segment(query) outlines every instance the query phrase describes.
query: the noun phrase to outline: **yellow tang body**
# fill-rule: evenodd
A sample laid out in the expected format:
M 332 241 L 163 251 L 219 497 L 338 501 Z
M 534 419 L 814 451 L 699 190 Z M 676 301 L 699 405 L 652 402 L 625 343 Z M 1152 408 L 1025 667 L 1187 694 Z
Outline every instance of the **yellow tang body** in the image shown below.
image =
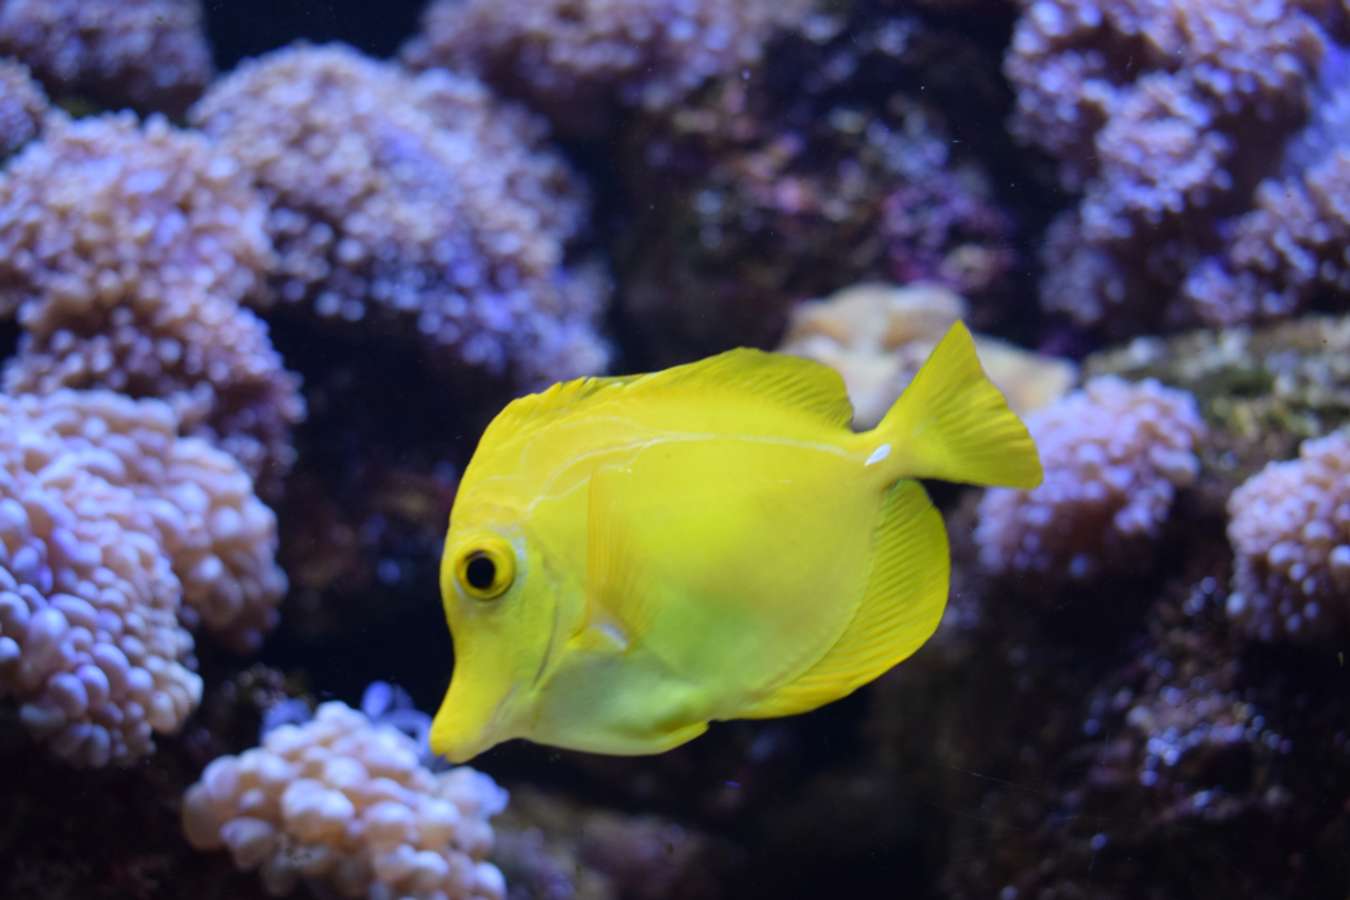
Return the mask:
M 856 434 L 849 426 L 852 410 L 839 374 L 811 360 L 741 349 L 648 375 L 579 379 L 514 401 L 489 425 L 463 478 L 452 512 L 441 572 L 442 594 L 456 654 L 454 677 L 430 732 L 433 751 L 460 762 L 510 738 L 609 754 L 659 753 L 701 735 L 710 721 L 803 713 L 846 695 L 912 654 L 936 629 L 947 599 L 949 562 L 944 524 L 916 478 L 1028 487 L 1040 483 L 1041 469 L 1032 439 L 980 367 L 968 330 L 958 322 L 876 430 Z

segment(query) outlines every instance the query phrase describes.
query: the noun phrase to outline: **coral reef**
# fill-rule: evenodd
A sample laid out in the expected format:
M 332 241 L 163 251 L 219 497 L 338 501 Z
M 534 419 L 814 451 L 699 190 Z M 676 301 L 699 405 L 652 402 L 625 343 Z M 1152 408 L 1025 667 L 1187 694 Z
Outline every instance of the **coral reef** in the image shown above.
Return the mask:
M 253 495 L 251 482 L 232 459 L 199 440 L 179 437 L 172 410 L 157 401 L 133 401 L 110 393 L 61 391 L 44 397 L 0 395 L 0 476 L 4 481 L 2 563 L 0 567 L 0 664 L 5 694 L 20 698 L 22 722 L 60 756 L 85 765 L 128 764 L 150 751 L 153 735 L 176 732 L 201 695 L 201 681 L 191 668 L 192 639 L 178 618 L 196 621 L 233 646 L 252 649 L 273 623 L 286 579 L 275 564 L 275 518 Z
M 237 301 L 261 289 L 263 274 L 274 259 L 264 228 L 265 208 L 236 164 L 212 149 L 201 136 L 176 130 L 156 116 L 142 127 L 130 113 L 50 124 L 44 137 L 15 158 L 0 179 L 0 303 L 19 307 L 24 333 L 18 356 L 5 367 L 4 382 L 7 391 L 48 393 L 57 389 L 107 387 L 132 396 L 161 398 L 173 405 L 185 433 L 205 436 L 235 456 L 273 494 L 295 458 L 290 431 L 305 413 L 297 378 L 285 370 L 268 337 L 267 327 Z
M 422 33 L 404 49 L 404 60 L 416 68 L 440 67 L 472 70 L 498 89 L 541 110 L 566 133 L 594 134 L 611 128 L 625 109 L 670 110 L 711 78 L 738 74 L 761 59 L 763 46 L 775 28 L 801 18 L 810 5 L 804 0 L 746 0 L 736 3 L 701 0 L 528 0 L 517 2 L 492 0 L 435 0 L 424 12 Z
M 1308 317 L 1259 329 L 1237 327 L 1158 338 L 1138 338 L 1120 348 L 1094 354 L 1083 363 L 1086 376 L 1117 375 L 1132 380 L 1151 378 L 1192 391 L 1204 417 L 1211 425 L 1204 443 L 1196 449 L 1207 474 L 1196 487 L 1209 495 L 1207 504 L 1221 510 L 1239 484 L 1270 461 L 1296 456 L 1300 442 L 1327 434 L 1346 423 L 1350 402 L 1350 317 Z
M 363 714 L 335 701 L 320 705 L 311 723 L 279 726 L 265 735 L 259 748 L 213 761 L 183 799 L 183 826 L 190 844 L 201 850 L 228 848 L 237 867 L 258 870 L 267 889 L 277 897 L 288 893 L 302 881 L 323 884 L 344 896 L 394 896 L 414 898 L 503 898 L 506 889 L 500 872 L 484 859 L 492 848 L 493 832 L 488 819 L 503 809 L 507 795 L 486 776 L 464 767 L 435 774 L 421 765 L 414 741 L 396 729 L 375 725 Z
M 1063 182 L 1083 194 L 1081 203 L 1058 221 L 1046 240 L 1043 301 L 1082 324 L 1120 335 L 1202 320 L 1221 323 L 1282 316 L 1311 301 L 1319 290 L 1344 298 L 1347 284 L 1343 261 L 1336 260 L 1336 235 L 1346 233 L 1346 210 L 1333 198 L 1344 176 L 1344 129 L 1346 49 L 1337 42 L 1335 4 L 1282 0 L 1256 5 L 1234 2 L 1063 2 L 1059 0 L 1027 0 L 1004 67 L 1018 94 L 1013 131 L 1060 160 Z M 1316 272 L 1319 255 L 1328 269 Z
M 26 67 L 12 60 L 0 59 L 0 161 L 7 159 L 38 135 L 49 109 L 47 98 L 41 88 L 35 83 Z
M 618 250 L 621 307 L 632 336 L 655 364 L 718 350 L 740 343 L 771 347 L 780 337 L 791 305 L 862 280 L 935 281 L 969 298 L 981 321 L 997 317 L 1015 255 L 1010 218 L 997 202 L 986 169 L 973 152 L 984 144 L 964 118 L 998 114 L 1002 96 L 988 64 L 959 29 L 931 26 L 909 12 L 875 10 L 862 3 L 853 14 L 813 18 L 779 37 L 755 74 L 720 79 L 669 116 L 650 116 L 627 131 L 625 177 L 635 210 L 633 227 L 624 231 Z
M 592 900 L 735 896 L 923 896 L 1126 900 L 1214 895 L 1343 900 L 1350 881 L 1350 676 L 1342 654 L 1350 618 L 1350 8 L 1344 0 L 428 0 L 387 10 L 342 0 L 297 12 L 255 0 L 0 0 L 0 447 L 0 897 L 259 899 L 274 895 Z M 476 439 L 509 396 L 573 374 L 646 370 L 743 343 L 803 354 L 842 371 L 862 429 L 890 406 L 946 327 L 959 318 L 975 329 L 982 361 L 1038 435 L 1047 481 L 1029 493 L 932 484 L 951 545 L 951 591 L 940 629 L 908 662 L 845 699 L 798 717 L 718 723 L 697 741 L 660 755 L 617 759 L 512 741 L 451 771 L 428 752 L 428 717 L 456 663 L 436 591 L 447 517 Z M 213 84 L 205 31 L 227 76 Z
M 493 99 L 479 83 L 439 71 L 413 76 L 337 45 L 286 49 L 246 63 L 217 83 L 193 109 L 190 118 L 248 170 L 271 206 L 267 226 L 281 259 L 271 281 L 282 304 L 306 303 L 323 318 L 391 331 L 421 341 L 435 359 L 514 378 L 523 384 L 597 371 L 608 355 L 594 329 L 605 295 L 604 279 L 584 268 L 569 266 L 568 247 L 582 225 L 586 204 L 579 184 L 560 158 L 543 146 L 544 129 L 538 119 Z
M 0 53 L 15 56 L 28 65 L 53 96 L 77 95 L 110 106 L 129 105 L 140 110 L 180 114 L 200 93 L 212 76 L 211 56 L 202 28 L 202 10 L 199 0 L 7 0 L 0 9 Z
M 948 785 L 924 805 L 962 809 L 936 851 L 944 861 L 943 893 L 952 896 L 1184 896 L 1200 885 L 1241 896 L 1331 896 L 1347 878 L 1342 784 L 1350 772 L 1350 734 L 1346 733 L 1345 672 L 1331 644 L 1306 644 L 1290 653 L 1277 644 L 1250 641 L 1249 621 L 1231 616 L 1232 588 L 1241 590 L 1242 549 L 1225 534 L 1230 494 L 1269 459 L 1289 456 L 1301 435 L 1329 433 L 1346 424 L 1350 384 L 1345 361 L 1350 321 L 1316 318 L 1255 331 L 1240 328 L 1145 340 L 1085 360 L 1085 371 L 1165 380 L 1190 393 L 1206 425 L 1206 438 L 1193 449 L 1199 467 L 1184 502 L 1173 504 L 1165 566 L 1092 582 L 1092 595 L 1078 598 L 1099 624 L 1112 605 L 1128 601 L 1141 615 L 1094 631 L 1064 625 L 1074 594 L 1038 581 L 1055 605 L 1032 608 L 1005 601 L 1006 591 L 970 563 L 980 548 L 967 545 L 976 510 L 964 504 L 949 529 L 954 541 L 953 605 L 924 673 L 901 669 L 883 689 L 885 717 L 875 727 L 893 746 L 888 755 L 909 774 L 913 755 L 930 753 Z M 900 726 L 920 715 L 932 705 L 925 735 L 937 734 L 938 750 L 926 750 Z M 969 725 L 976 712 L 1029 709 L 1044 713 L 998 717 L 999 746 L 987 746 L 988 717 Z M 1302 465 L 1277 464 L 1282 479 Z M 1283 527 L 1276 517 L 1266 534 Z
M 1149 380 L 1134 385 L 1109 375 L 1090 380 L 1084 388 L 1027 417 L 1027 425 L 1037 442 L 1045 472 L 1045 482 L 1030 492 L 991 488 L 981 503 L 976 536 L 982 565 L 995 572 L 1037 575 L 1040 580 L 1084 581 L 1111 572 L 1122 572 L 1148 558 L 1151 547 L 1161 534 L 1178 491 L 1194 481 L 1200 464 L 1194 450 L 1204 439 L 1205 427 L 1190 395 Z
M 957 295 L 941 286 L 920 284 L 900 287 L 878 284 L 863 284 L 841 290 L 823 300 L 804 303 L 793 309 L 786 336 L 777 351 L 808 357 L 832 366 L 843 375 L 855 410 L 853 422 L 856 428 L 873 428 L 896 400 L 950 326 L 967 315 L 967 304 Z M 982 365 L 1016 411 L 1022 414 L 1049 404 L 1063 395 L 1076 380 L 1076 368 L 1070 361 L 1033 354 L 992 337 L 976 336 L 976 344 Z
M 1302 444 L 1298 460 L 1272 463 L 1235 490 L 1229 501 L 1229 535 L 1236 557 L 1233 592 L 1228 597 L 1228 610 L 1246 632 L 1262 640 L 1332 641 L 1350 632 L 1350 502 L 1350 431 L 1343 430 Z
M 673 900 L 684 897 L 716 898 L 733 894 L 725 888 L 725 876 L 736 856 L 726 844 L 695 829 L 653 815 L 628 815 L 604 809 L 582 806 L 557 795 L 527 788 L 512 791 L 510 806 L 494 825 L 496 836 L 494 859 L 501 867 L 512 894 L 545 899 L 573 897 L 583 900 L 630 898 L 634 900 Z

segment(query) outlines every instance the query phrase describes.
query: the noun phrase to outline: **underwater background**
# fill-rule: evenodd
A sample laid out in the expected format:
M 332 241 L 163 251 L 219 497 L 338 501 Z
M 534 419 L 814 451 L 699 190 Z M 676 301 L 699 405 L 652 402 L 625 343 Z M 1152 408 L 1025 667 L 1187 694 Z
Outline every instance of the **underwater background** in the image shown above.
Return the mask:
M 1350 4 L 1344 0 L 413 0 L 271 3 L 249 0 L 0 0 L 0 896 L 18 898 L 517 897 L 1341 898 L 1350 896 L 1350 83 Z M 429 758 L 424 733 L 454 667 L 436 579 L 455 485 L 485 424 L 513 397 L 575 375 L 650 370 L 743 344 L 811 356 L 843 372 L 862 428 L 873 426 L 955 319 L 970 323 L 985 367 L 1036 436 L 1047 477 L 1032 492 L 931 485 L 952 539 L 952 596 L 938 633 L 908 661 L 841 702 L 792 718 L 718 724 L 693 743 L 657 757 L 607 758 L 512 742 L 453 770 Z

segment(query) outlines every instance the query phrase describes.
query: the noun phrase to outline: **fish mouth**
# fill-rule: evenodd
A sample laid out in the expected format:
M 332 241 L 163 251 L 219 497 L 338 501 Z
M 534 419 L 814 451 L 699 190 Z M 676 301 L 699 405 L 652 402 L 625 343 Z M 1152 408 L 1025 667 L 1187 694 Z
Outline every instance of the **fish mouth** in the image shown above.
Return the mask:
M 499 700 L 489 705 L 466 702 L 466 690 L 457 691 L 454 680 L 433 721 L 428 741 L 433 752 L 455 764 L 461 764 L 515 736 L 509 729 L 510 719 L 510 703 L 517 693 L 517 687 L 513 685 Z

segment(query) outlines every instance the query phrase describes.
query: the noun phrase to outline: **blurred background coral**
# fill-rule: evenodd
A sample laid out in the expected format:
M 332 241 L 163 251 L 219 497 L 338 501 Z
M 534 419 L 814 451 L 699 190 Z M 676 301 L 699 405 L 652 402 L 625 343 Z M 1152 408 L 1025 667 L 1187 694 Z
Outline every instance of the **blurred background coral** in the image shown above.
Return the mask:
M 453 0 L 0 0 L 0 792 L 0 896 L 17 898 L 342 897 L 682 898 L 686 897 L 1335 898 L 1350 897 L 1350 120 L 1350 2 L 1342 0 Z M 656 368 L 744 344 L 810 357 L 840 369 L 862 429 L 876 423 L 953 320 L 970 322 L 983 364 L 1036 436 L 1047 478 L 1032 492 L 936 487 L 954 552 L 951 599 L 940 631 L 911 661 L 842 702 L 797 718 L 726 724 L 662 757 L 609 759 L 512 743 L 456 769 L 428 756 L 424 733 L 454 664 L 436 587 L 440 548 L 457 481 L 486 422 L 511 398 L 564 378 Z

